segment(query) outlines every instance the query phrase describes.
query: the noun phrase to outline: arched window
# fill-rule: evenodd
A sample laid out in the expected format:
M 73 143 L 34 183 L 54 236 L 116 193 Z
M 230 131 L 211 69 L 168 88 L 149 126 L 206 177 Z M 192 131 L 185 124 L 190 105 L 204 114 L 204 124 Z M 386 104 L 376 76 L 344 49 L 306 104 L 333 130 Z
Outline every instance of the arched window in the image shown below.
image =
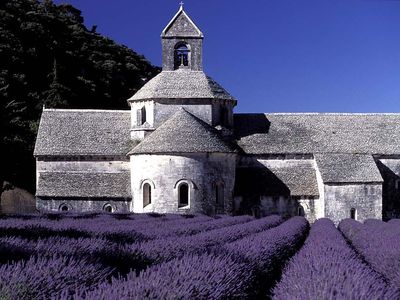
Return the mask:
M 104 211 L 108 213 L 112 213 L 113 212 L 113 208 L 111 204 L 107 203 L 109 204 L 105 204 L 103 208 Z
M 303 207 L 301 206 L 299 206 L 298 209 L 298 216 L 305 216 L 305 212 Z
M 70 210 L 70 208 L 67 204 L 63 203 L 65 204 L 60 205 L 59 210 L 63 212 L 66 212 Z
M 152 198 L 151 191 L 151 185 L 149 183 L 145 183 L 143 186 L 143 207 L 145 207 L 150 204 L 151 204 L 151 196 Z
M 181 183 L 178 188 L 178 207 L 184 207 L 189 205 L 189 187 L 187 183 Z
M 357 212 L 355 208 L 351 208 L 350 211 L 350 218 L 356 220 L 357 216 Z
M 190 51 L 187 45 L 183 43 L 178 43 L 176 47 L 175 46 L 174 57 L 174 68 L 177 69 L 181 67 L 185 67 L 189 66 L 189 57 Z

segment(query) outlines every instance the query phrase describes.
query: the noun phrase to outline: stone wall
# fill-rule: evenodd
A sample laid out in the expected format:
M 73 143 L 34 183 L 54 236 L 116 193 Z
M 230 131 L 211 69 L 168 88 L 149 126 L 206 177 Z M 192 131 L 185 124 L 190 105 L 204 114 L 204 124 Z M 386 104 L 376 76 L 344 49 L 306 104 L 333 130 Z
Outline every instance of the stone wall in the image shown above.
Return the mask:
M 39 174 L 42 172 L 58 172 L 67 173 L 71 172 L 88 173 L 117 173 L 130 171 L 130 164 L 128 158 L 124 157 L 106 157 L 100 158 L 87 156 L 85 157 L 61 157 L 37 158 L 36 163 L 36 184 L 38 185 Z M 131 210 L 132 202 L 128 199 L 62 199 L 54 198 L 36 197 L 36 207 L 40 212 L 53 211 L 59 211 L 61 204 L 67 204 L 71 210 L 76 212 L 101 211 L 107 203 L 112 205 L 113 211 L 120 212 L 126 212 Z
M 236 162 L 236 154 L 218 154 L 220 153 L 208 154 L 203 153 L 199 154 L 175 155 L 131 155 L 132 181 L 132 190 L 134 202 L 134 212 L 187 213 L 201 213 L 212 215 L 216 213 L 215 192 L 215 184 L 222 182 L 224 186 L 224 212 L 229 214 L 232 210 L 233 192 Z M 181 182 L 188 183 L 190 199 L 188 207 L 178 208 L 178 187 Z M 143 192 L 142 188 L 144 183 L 148 183 L 152 186 L 151 197 L 152 195 L 151 203 L 143 208 Z
M 384 180 L 383 187 L 383 197 L 382 201 L 383 209 L 383 219 L 386 220 L 393 218 L 400 218 L 400 159 L 386 158 L 388 159 L 379 159 L 377 162 L 378 167 Z
M 121 160 L 121 158 L 110 158 L 110 160 L 92 160 L 91 161 L 89 157 L 85 159 L 74 158 L 70 160 L 66 160 L 67 158 L 62 159 L 64 160 L 37 160 L 36 166 L 37 172 L 110 172 L 122 172 L 130 170 L 130 164 L 128 158 L 123 158 L 126 160 Z
M 138 101 L 130 102 L 131 110 L 131 139 L 136 140 L 142 140 L 146 135 L 154 130 L 154 101 L 149 100 L 147 101 Z M 138 114 L 138 110 L 142 110 L 144 108 L 145 110 L 145 115 L 146 115 L 145 119 L 146 121 L 139 125 Z M 144 120 L 139 120 L 142 121 Z
M 350 218 L 350 212 L 352 208 L 356 209 L 356 220 L 363 221 L 370 218 L 382 219 L 382 184 L 380 183 L 354 184 L 350 183 L 348 184 L 325 184 L 324 188 L 325 194 L 325 216 L 333 220 L 336 224 L 343 219 Z
M 36 202 L 36 208 L 41 212 L 56 212 L 61 210 L 61 206 L 66 205 L 68 206 L 70 212 L 98 212 L 103 211 L 106 205 L 111 205 L 112 209 L 112 212 L 123 213 L 132 211 L 132 201 L 127 201 L 124 199 L 118 200 L 120 199 L 59 199 L 43 198 L 37 197 Z
M 312 159 L 285 159 L 284 157 L 276 158 L 268 158 L 247 156 L 240 158 L 238 174 L 247 168 L 250 172 L 247 179 L 239 176 L 238 181 L 246 180 L 242 182 L 236 182 L 236 191 L 234 204 L 236 213 L 251 213 L 255 215 L 264 216 L 274 214 L 278 214 L 287 217 L 299 215 L 305 216 L 310 222 L 314 222 L 318 218 L 324 217 L 324 205 L 323 198 L 320 199 L 321 192 L 319 188 L 319 184 L 316 172 L 315 161 Z M 313 183 L 308 183 L 315 185 L 315 191 L 313 195 L 307 194 L 310 188 L 302 185 L 302 181 L 297 182 L 302 169 L 306 169 L 313 174 Z M 278 179 L 275 174 L 283 175 Z M 253 171 L 259 173 L 259 175 L 253 175 Z M 248 180 L 248 178 L 254 176 L 253 180 Z M 284 169 L 284 174 L 278 171 Z M 247 187 L 239 187 L 242 185 L 247 185 Z M 292 175 L 297 172 L 296 176 Z M 300 193 L 304 190 L 304 194 Z M 295 185 L 295 191 L 293 185 Z
M 159 126 L 171 117 L 171 116 L 182 108 L 186 109 L 189 112 L 211 125 L 212 123 L 212 105 L 210 99 L 170 99 L 166 100 L 159 100 L 155 103 L 154 110 L 154 128 Z
M 174 55 L 175 47 L 178 43 L 182 43 L 182 42 L 187 44 L 190 50 L 189 59 L 190 59 L 189 68 L 195 71 L 202 71 L 202 50 L 203 38 L 162 38 L 162 51 L 163 71 L 174 71 Z

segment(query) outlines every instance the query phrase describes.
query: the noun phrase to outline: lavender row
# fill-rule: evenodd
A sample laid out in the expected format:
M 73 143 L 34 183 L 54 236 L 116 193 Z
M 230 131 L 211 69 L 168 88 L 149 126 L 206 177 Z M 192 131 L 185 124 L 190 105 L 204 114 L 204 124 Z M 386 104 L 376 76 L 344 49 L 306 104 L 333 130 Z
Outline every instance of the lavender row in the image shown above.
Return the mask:
M 113 279 L 111 283 L 104 283 L 92 291 L 78 289 L 73 299 L 234 299 L 248 299 L 257 295 L 254 290 L 257 280 L 259 269 L 254 261 L 250 262 L 241 255 L 237 255 L 236 250 L 228 248 L 214 249 L 212 253 L 198 254 L 190 253 L 150 267 L 136 276 L 133 271 L 125 278 Z M 282 246 L 274 247 L 275 243 L 281 245 L 282 241 L 286 241 L 286 247 L 296 247 L 299 232 L 306 232 L 307 224 L 304 218 L 296 218 L 277 227 L 282 227 L 274 233 L 281 234 L 279 238 L 265 233 L 275 230 L 271 229 L 262 232 L 265 239 L 261 238 L 261 234 L 254 234 L 259 238 L 253 239 L 244 238 L 237 241 L 251 248 L 261 250 L 259 244 L 269 245 L 269 249 L 284 250 Z M 267 260 L 279 259 L 279 254 L 263 252 L 262 255 L 253 256 L 253 260 L 258 260 L 262 257 L 265 266 Z M 271 217 L 243 224 L 242 228 L 251 224 L 259 226 L 264 219 L 275 220 L 275 224 L 282 221 L 278 216 Z M 276 239 L 267 239 L 273 236 Z M 231 226 L 234 234 L 233 228 L 238 226 Z
M 180 257 L 188 253 L 203 253 L 212 247 L 240 239 L 250 234 L 253 234 L 270 228 L 278 225 L 282 222 L 282 218 L 278 216 L 270 216 L 264 218 L 230 226 L 201 233 L 190 236 L 178 237 L 173 237 L 165 239 L 159 239 L 143 243 L 136 243 L 131 246 L 132 253 L 140 253 L 155 263 L 163 262 Z
M 6 263 L 12 261 L 25 260 L 32 256 L 39 255 L 43 257 L 50 257 L 56 254 L 64 257 L 81 258 L 100 263 L 105 267 L 111 267 L 115 270 L 115 274 L 118 272 L 124 274 L 128 273 L 131 269 L 142 270 L 152 263 L 140 253 L 132 253 L 130 248 L 119 243 L 113 243 L 105 239 L 95 238 L 82 238 L 74 239 L 63 237 L 52 237 L 44 239 L 35 240 L 24 239 L 17 237 L 10 238 L 4 238 L 0 239 L 0 263 Z
M 364 220 L 364 225 L 371 228 L 371 226 L 374 231 L 384 231 L 384 233 L 389 233 L 392 235 L 400 235 L 400 219 L 393 219 L 388 222 L 385 222 L 381 220 L 375 219 L 369 219 L 365 221 Z
M 33 254 L 50 255 L 56 253 L 64 256 L 79 257 L 84 257 L 90 259 L 97 259 L 105 265 L 115 267 L 120 273 L 127 273 L 130 269 L 141 270 L 155 261 L 152 256 L 148 252 L 119 243 L 115 243 L 109 240 L 110 235 L 104 235 L 104 229 L 103 234 L 104 238 L 94 237 L 74 238 L 59 236 L 55 236 L 47 238 L 40 238 L 36 240 L 18 237 L 2 238 L 0 241 L 0 263 L 4 263 L 11 260 L 26 259 Z M 277 225 L 282 220 L 278 217 L 270 217 L 269 219 L 261 220 L 248 225 L 246 223 L 234 226 L 230 230 L 221 232 L 222 238 L 216 235 L 214 244 L 223 240 L 238 238 L 246 234 L 262 230 L 271 226 Z M 248 217 L 226 217 L 218 220 L 226 220 L 235 223 L 249 221 Z M 123 227 L 114 226 L 114 230 L 119 230 L 122 232 L 115 232 L 119 237 L 123 234 L 127 235 L 132 234 L 128 223 L 126 232 Z M 199 236 L 205 240 L 211 245 L 207 232 Z M 183 247 L 188 244 L 193 250 L 192 238 L 185 244 L 174 244 Z M 167 239 L 162 239 L 156 242 L 161 245 L 172 241 Z M 197 250 L 202 251 L 202 244 L 197 244 Z M 181 224 L 184 225 L 187 220 L 181 219 Z M 167 256 L 171 255 L 171 249 L 168 250 Z M 147 226 L 157 226 L 157 224 L 147 224 Z M 89 230 L 87 223 L 85 230 Z M 200 216 L 198 220 L 204 220 Z M 241 225 L 246 225 L 242 228 L 241 229 Z M 67 228 L 70 228 L 67 223 Z M 33 227 L 32 230 L 37 229 Z M 224 236 L 226 232 L 228 235 Z
M 191 235 L 212 230 L 234 225 L 241 224 L 254 220 L 254 218 L 250 216 L 245 215 L 243 216 L 234 216 L 236 217 L 227 216 L 219 217 L 218 219 L 210 220 L 203 220 L 200 222 L 192 222 L 184 224 L 185 223 L 177 221 L 175 222 L 171 222 L 168 226 L 158 227 L 136 228 L 135 231 L 141 234 L 149 240 L 177 236 L 184 236 Z
M 392 219 L 387 222 L 392 225 L 399 226 L 400 228 L 400 219 Z
M 110 275 L 112 270 L 95 263 L 90 263 L 83 259 L 79 259 L 53 256 L 48 258 L 38 257 L 33 257 L 26 261 L 13 262 L 0 267 L 0 299 L 21 299 L 25 300 L 36 299 L 49 299 L 58 295 L 62 292 L 66 294 L 75 289 L 82 289 L 97 285 L 98 283 L 106 281 Z
M 242 239 L 227 244 L 222 248 L 237 257 L 239 257 L 251 265 L 257 274 L 258 280 L 254 285 L 260 288 L 258 297 L 268 295 L 273 283 L 277 278 L 284 264 L 301 246 L 307 235 L 309 228 L 309 222 L 303 217 L 294 217 L 272 229 L 248 236 Z
M 247 297 L 251 288 L 254 277 L 251 266 L 236 259 L 228 255 L 213 255 L 209 254 L 197 255 L 188 254 L 182 257 L 150 268 L 136 276 L 134 272 L 129 273 L 126 278 L 113 279 L 111 283 L 104 283 L 94 290 L 77 289 L 74 299 L 108 299 L 112 300 L 123 299 L 131 299 L 136 300 L 151 299 L 243 299 Z
M 283 273 L 280 281 L 275 287 L 273 291 L 275 300 L 298 299 L 398 299 L 400 296 L 395 290 L 389 288 L 382 277 L 363 262 L 357 254 L 349 247 L 344 238 L 329 219 L 320 219 L 314 223 L 304 245 L 298 253 L 290 260 Z
M 383 229 L 379 226 L 368 226 L 351 219 L 347 219 L 340 222 L 339 227 L 340 231 L 342 232 L 355 248 L 374 269 L 383 275 L 395 286 L 400 289 L 400 244 L 399 231 L 396 227 L 389 226 Z
M 147 237 L 138 232 L 147 228 L 168 228 L 177 224 L 183 226 L 198 222 L 205 222 L 214 219 L 204 216 L 198 216 L 190 219 L 175 215 L 157 218 L 151 217 L 138 217 L 134 220 L 116 220 L 106 215 L 92 219 L 65 219 L 58 221 L 53 221 L 45 219 L 35 219 L 24 221 L 17 219 L 6 219 L 0 220 L 0 236 L 18 236 L 26 238 L 35 239 L 42 237 L 58 236 L 62 236 L 74 238 L 95 237 L 104 237 L 110 240 L 130 243 L 147 239 Z

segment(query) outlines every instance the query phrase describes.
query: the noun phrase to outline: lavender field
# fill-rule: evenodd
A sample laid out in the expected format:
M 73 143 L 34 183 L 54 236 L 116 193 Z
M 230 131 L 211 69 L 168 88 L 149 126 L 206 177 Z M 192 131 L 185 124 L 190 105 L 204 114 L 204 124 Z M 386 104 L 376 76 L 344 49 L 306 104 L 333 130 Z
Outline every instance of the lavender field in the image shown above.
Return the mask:
M 277 215 L 258 219 L 248 216 L 219 216 L 214 218 L 205 216 L 88 214 L 84 215 L 56 214 L 37 216 L 3 216 L 0 220 L 0 299 L 256 299 L 400 299 L 400 225 L 397 219 L 389 222 L 369 220 L 363 224 L 353 220 L 342 220 L 337 229 L 329 219 L 320 219 L 311 226 L 302 216 L 284 220 Z

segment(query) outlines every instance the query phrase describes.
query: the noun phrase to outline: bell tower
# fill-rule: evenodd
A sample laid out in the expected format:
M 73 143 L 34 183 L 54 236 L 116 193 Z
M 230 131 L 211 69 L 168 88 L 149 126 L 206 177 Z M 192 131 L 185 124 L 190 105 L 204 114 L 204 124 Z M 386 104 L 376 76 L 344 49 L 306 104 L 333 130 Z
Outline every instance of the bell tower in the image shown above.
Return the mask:
M 162 60 L 163 64 L 162 71 L 148 82 L 128 100 L 132 111 L 131 118 L 131 139 L 136 140 L 143 140 L 147 135 L 155 130 L 182 108 L 227 135 L 231 134 L 233 126 L 233 109 L 236 105 L 236 99 L 214 80 L 203 72 L 202 52 L 204 35 L 184 10 L 182 2 L 179 10 L 161 33 L 162 49 Z
M 202 60 L 203 34 L 200 30 L 186 13 L 183 8 L 183 3 L 181 2 L 179 10 L 162 32 L 161 36 L 162 44 L 162 49 L 163 71 L 172 71 L 180 69 L 184 69 L 196 71 L 202 71 Z

